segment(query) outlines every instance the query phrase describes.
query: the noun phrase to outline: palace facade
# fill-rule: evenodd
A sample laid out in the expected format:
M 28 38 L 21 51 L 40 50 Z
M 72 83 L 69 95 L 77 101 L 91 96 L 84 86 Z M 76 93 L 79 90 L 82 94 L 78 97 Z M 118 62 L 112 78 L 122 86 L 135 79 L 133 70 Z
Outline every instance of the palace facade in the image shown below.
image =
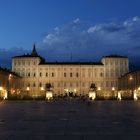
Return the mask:
M 46 91 L 46 87 L 47 83 L 51 84 L 53 88 L 53 93 L 57 95 L 64 94 L 72 93 L 78 95 L 85 95 L 89 93 L 89 89 L 91 84 L 93 83 L 96 85 L 98 92 L 104 96 L 108 96 L 113 92 L 118 90 L 118 78 L 125 74 L 129 72 L 129 62 L 127 57 L 115 55 L 105 56 L 102 57 L 100 62 L 49 62 L 45 61 L 40 55 L 38 55 L 34 44 L 31 54 L 16 56 L 12 58 L 12 71 L 16 73 L 22 77 L 21 82 L 21 91 L 23 94 L 27 94 L 33 96 L 40 96 L 44 95 Z

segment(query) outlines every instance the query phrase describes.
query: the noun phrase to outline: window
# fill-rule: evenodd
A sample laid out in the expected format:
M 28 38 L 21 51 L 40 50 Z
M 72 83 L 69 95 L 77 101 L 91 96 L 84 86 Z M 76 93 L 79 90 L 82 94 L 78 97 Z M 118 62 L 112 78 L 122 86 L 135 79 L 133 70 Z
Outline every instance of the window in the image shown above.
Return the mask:
M 64 77 L 66 77 L 66 73 L 64 73 Z
M 34 73 L 33 76 L 36 77 L 36 73 Z
M 36 87 L 36 85 L 37 84 L 33 83 L 33 87 Z
M 70 83 L 70 87 L 72 87 L 72 83 Z
M 52 73 L 52 77 L 54 77 L 54 73 Z
M 72 73 L 70 73 L 70 77 L 72 77 Z
M 28 77 L 30 77 L 30 73 L 28 73 Z
M 100 76 L 101 77 L 103 77 L 103 73 L 101 71 Z
M 40 73 L 40 77 L 42 77 L 42 73 Z
M 77 72 L 76 75 L 77 78 L 79 76 Z
M 48 73 L 46 73 L 46 77 L 48 77 Z
M 42 83 L 40 83 L 39 86 L 42 87 Z

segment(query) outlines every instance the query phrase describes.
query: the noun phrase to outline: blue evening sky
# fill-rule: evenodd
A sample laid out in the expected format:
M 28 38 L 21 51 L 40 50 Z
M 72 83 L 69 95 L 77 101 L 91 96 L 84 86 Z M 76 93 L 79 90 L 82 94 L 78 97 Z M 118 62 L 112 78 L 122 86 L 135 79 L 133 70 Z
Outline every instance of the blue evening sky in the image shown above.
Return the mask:
M 68 60 L 68 56 L 72 53 L 75 61 L 90 61 L 98 59 L 103 55 L 106 55 L 110 53 L 115 53 L 129 56 L 131 60 L 135 60 L 135 57 L 139 58 L 138 52 L 140 44 L 140 0 L 0 0 L 0 65 L 5 66 L 10 63 L 12 56 L 17 55 L 21 53 L 27 52 L 32 49 L 33 42 L 35 42 L 39 51 L 43 56 L 49 60 Z M 89 57 L 84 58 L 86 52 Z M 132 50 L 137 50 L 132 54 Z M 10 56 L 8 58 L 4 56 Z

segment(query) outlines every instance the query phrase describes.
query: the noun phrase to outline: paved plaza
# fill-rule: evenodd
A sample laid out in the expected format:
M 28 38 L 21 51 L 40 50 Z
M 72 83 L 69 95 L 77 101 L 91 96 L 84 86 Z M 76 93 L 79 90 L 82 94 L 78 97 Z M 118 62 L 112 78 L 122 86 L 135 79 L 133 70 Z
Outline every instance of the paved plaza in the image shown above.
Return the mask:
M 101 139 L 108 140 L 126 140 L 124 139 L 131 140 L 140 139 L 140 101 L 95 101 L 90 103 L 90 104 L 85 101 L 69 100 L 60 100 L 54 101 L 49 102 L 43 101 L 0 101 L 0 140 L 60 140 L 103 140 Z

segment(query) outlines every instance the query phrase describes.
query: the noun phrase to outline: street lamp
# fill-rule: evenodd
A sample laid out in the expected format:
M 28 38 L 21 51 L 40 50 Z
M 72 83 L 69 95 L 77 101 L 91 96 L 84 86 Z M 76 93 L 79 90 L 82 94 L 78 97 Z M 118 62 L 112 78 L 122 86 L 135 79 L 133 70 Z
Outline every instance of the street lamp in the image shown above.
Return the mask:
M 29 91 L 30 89 L 30 87 L 27 87 L 26 90 Z
M 130 89 L 132 93 L 133 91 L 133 85 L 132 80 L 133 82 L 133 77 L 131 75 L 129 78 L 130 84 Z
M 112 87 L 112 91 L 115 91 L 115 87 Z
M 29 85 L 26 89 L 27 91 L 27 96 L 29 93 L 30 89 Z
M 133 97 L 135 101 L 138 100 L 137 93 L 137 91 L 135 89 L 134 92 Z
M 89 94 L 89 98 L 93 100 L 97 99 L 96 98 L 96 90 L 97 88 L 95 84 L 93 83 L 92 82 L 90 87 Z
M 2 95 L 3 87 L 0 87 L 0 98 Z
M 44 87 L 41 87 L 41 91 L 44 91 Z
M 46 99 L 49 100 L 53 98 L 52 88 L 53 88 L 51 84 L 52 83 L 47 83 L 46 86 Z
M 10 90 L 11 86 L 10 83 L 12 76 L 12 74 L 9 74 L 8 79 L 8 95 L 9 93 L 11 89 Z
M 123 99 L 121 97 L 121 92 L 119 90 L 117 98 L 119 100 Z
M 101 87 L 98 87 L 97 90 L 100 91 L 101 89 Z

